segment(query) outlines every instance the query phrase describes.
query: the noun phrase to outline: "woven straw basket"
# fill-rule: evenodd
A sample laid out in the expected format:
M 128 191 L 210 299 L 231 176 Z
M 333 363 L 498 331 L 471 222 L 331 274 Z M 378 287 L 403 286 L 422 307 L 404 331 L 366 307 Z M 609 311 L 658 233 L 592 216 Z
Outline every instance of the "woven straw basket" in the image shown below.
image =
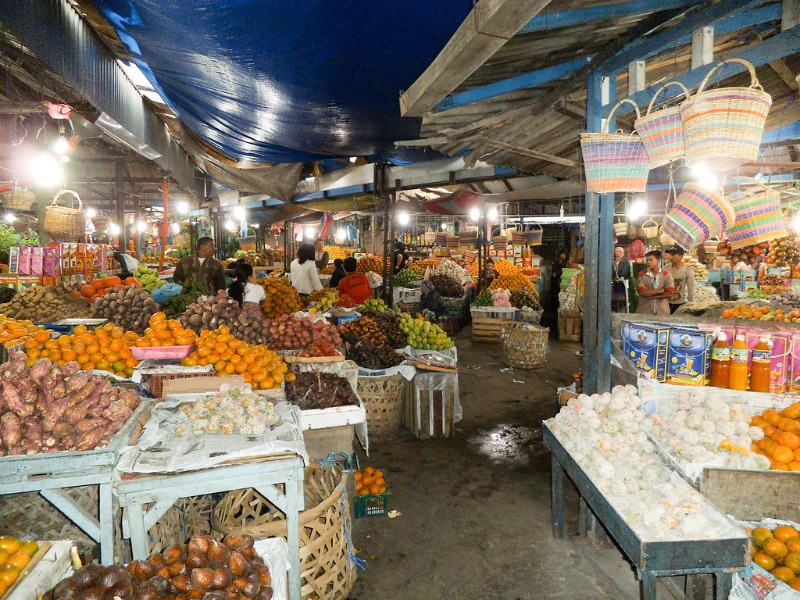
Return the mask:
M 525 239 L 527 245 L 542 245 L 543 229 L 539 224 L 534 224 L 533 228 L 530 229 L 525 232 Z
M 313 462 L 305 471 L 305 510 L 300 513 L 300 551 L 302 586 L 300 595 L 304 598 L 316 596 L 321 600 L 341 600 L 347 597 L 356 580 L 356 566 L 350 562 L 348 544 L 345 529 L 352 530 L 349 505 L 346 499 L 347 473 L 342 471 L 341 467 L 329 465 L 325 467 Z M 286 515 L 254 489 L 243 489 L 228 493 L 215 507 L 211 516 L 211 523 L 214 530 L 224 535 L 232 533 L 247 534 L 258 538 L 287 537 Z
M 656 239 L 659 234 L 659 227 L 657 222 L 651 219 L 649 219 L 642 223 L 641 228 L 645 239 Z
M 548 344 L 549 328 L 543 328 L 533 324 L 518 322 L 510 322 L 503 325 L 501 334 L 503 362 L 512 368 L 525 369 L 535 369 L 544 365 Z
M 377 443 L 391 441 L 399 436 L 403 418 L 403 403 L 405 396 L 406 381 L 400 373 L 392 376 L 372 377 L 358 377 L 357 391 L 365 407 L 370 441 Z
M 780 193 L 763 185 L 762 190 L 731 201 L 735 214 L 735 222 L 727 231 L 728 240 L 732 249 L 756 244 L 787 236 L 788 234 L 781 206 Z
M 34 194 L 28 190 L 16 189 L 12 189 L 3 195 L 2 202 L 5 207 L 10 210 L 30 210 L 36 202 L 36 198 Z
M 733 207 L 720 191 L 708 189 L 694 183 L 688 183 L 684 187 L 674 204 L 665 217 L 664 221 L 663 230 L 676 241 L 678 245 L 687 250 L 692 249 L 710 238 L 719 236 L 733 224 L 735 217 Z
M 715 236 L 710 238 L 703 242 L 702 246 L 707 256 L 714 256 L 718 254 L 719 242 L 719 238 Z
M 76 240 L 85 234 L 85 215 L 79 195 L 71 190 L 65 189 L 58 192 L 54 197 L 50 205 L 45 210 L 44 230 L 51 237 L 61 240 Z M 71 194 L 78 204 L 78 209 L 59 205 L 59 199 L 66 194 Z
M 675 241 L 669 234 L 664 231 L 663 224 L 660 229 L 660 233 L 658 239 L 659 243 L 663 246 L 667 247 L 675 245 Z
M 702 164 L 711 169 L 726 170 L 758 159 L 759 151 L 766 119 L 772 102 L 771 96 L 765 92 L 759 83 L 753 65 L 745 60 L 733 58 L 719 63 L 706 76 L 699 87 L 698 92 L 680 106 L 685 138 L 685 159 L 687 167 Z M 748 68 L 751 78 L 751 87 L 730 87 L 703 91 L 714 72 L 727 63 L 740 62 Z
M 682 159 L 685 151 L 683 127 L 680 112 L 680 106 L 674 106 L 658 110 L 653 112 L 654 103 L 659 95 L 670 86 L 679 86 L 683 91 L 687 99 L 691 96 L 688 89 L 678 81 L 668 83 L 660 88 L 654 95 L 649 104 L 646 114 L 637 119 L 634 124 L 635 130 L 640 136 L 649 157 L 650 168 L 654 169 L 674 161 Z
M 633 105 L 638 118 L 640 117 L 638 106 L 630 100 L 624 99 L 613 107 L 601 133 L 581 133 L 581 147 L 586 175 L 587 191 L 597 193 L 628 192 L 645 192 L 650 166 L 649 158 L 642 141 L 637 133 L 625 134 L 619 132 L 611 134 L 607 132 L 608 125 L 617 109 L 625 102 Z

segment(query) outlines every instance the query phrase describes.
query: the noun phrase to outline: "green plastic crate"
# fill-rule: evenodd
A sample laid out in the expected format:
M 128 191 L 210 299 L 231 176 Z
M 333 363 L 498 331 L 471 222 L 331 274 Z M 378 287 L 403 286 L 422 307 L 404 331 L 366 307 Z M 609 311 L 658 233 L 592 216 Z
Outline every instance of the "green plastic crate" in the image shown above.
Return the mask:
M 388 511 L 388 503 L 389 491 L 381 494 L 375 494 L 355 496 L 354 507 L 354 514 L 355 518 L 378 516 L 386 515 Z

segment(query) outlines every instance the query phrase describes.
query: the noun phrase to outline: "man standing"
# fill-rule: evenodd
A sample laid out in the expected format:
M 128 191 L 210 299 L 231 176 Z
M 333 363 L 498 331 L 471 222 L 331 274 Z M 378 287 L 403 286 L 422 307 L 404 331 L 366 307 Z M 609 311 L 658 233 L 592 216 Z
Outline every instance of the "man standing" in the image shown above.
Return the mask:
M 181 284 L 190 278 L 197 282 L 206 284 L 212 294 L 221 289 L 225 289 L 225 280 L 224 269 L 221 262 L 213 257 L 215 250 L 215 245 L 212 239 L 208 237 L 201 237 L 197 243 L 197 255 L 182 258 L 174 271 L 173 280 L 177 283 Z
M 666 316 L 671 315 L 668 299 L 674 295 L 674 282 L 671 274 L 667 271 L 660 268 L 661 251 L 655 250 L 647 253 L 645 257 L 647 269 L 639 274 L 637 281 L 637 289 L 639 297 L 636 313 Z
M 622 247 L 617 246 L 614 251 L 614 260 L 612 264 L 612 311 L 621 311 L 627 308 L 627 302 L 628 288 L 625 282 L 629 280 L 631 272 L 631 268 L 630 263 L 625 256 L 625 251 Z
M 665 264 L 665 270 L 671 273 L 674 281 L 674 294 L 669 300 L 670 311 L 674 314 L 677 309 L 685 303 L 694 301 L 695 287 L 695 281 L 694 270 L 688 266 L 683 261 L 685 250 L 679 246 L 675 246 L 669 250 L 671 258 L 671 264 Z

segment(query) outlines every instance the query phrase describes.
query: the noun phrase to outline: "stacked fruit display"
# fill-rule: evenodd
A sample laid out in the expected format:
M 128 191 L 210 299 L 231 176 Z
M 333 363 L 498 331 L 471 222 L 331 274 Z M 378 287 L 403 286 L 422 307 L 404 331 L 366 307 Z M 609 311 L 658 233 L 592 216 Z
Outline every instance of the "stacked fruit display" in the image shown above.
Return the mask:
M 103 296 L 94 301 L 92 305 L 92 313 L 95 318 L 104 318 L 124 329 L 134 331 L 139 334 L 143 333 L 151 316 L 159 310 L 158 305 L 147 291 L 130 286 L 117 289 L 113 289 Z
M 416 261 L 411 264 L 408 268 L 411 272 L 413 274 L 417 276 L 417 278 L 422 278 L 425 274 L 426 270 L 430 268 L 432 270 L 437 267 L 440 262 L 432 259 L 425 259 L 427 260 Z
M 526 288 L 519 288 L 519 289 L 511 293 L 510 301 L 512 306 L 521 309 L 527 307 L 532 309 L 535 311 L 541 310 L 541 306 L 538 299 L 538 295 L 532 294 Z
M 28 366 L 32 366 L 39 358 L 45 358 L 63 367 L 67 362 L 74 361 L 84 370 L 101 370 L 116 374 L 122 377 L 131 377 L 139 361 L 133 358 L 130 347 L 138 344 L 141 340 L 137 333 L 130 331 L 125 332 L 122 328 L 109 323 L 90 331 L 83 325 L 75 327 L 73 335 L 63 335 L 54 340 L 39 333 L 33 340 L 25 341 L 25 346 Z
M 275 350 L 299 350 L 307 347 L 319 340 L 326 340 L 335 346 L 341 344 L 341 338 L 334 327 L 323 319 L 314 319 L 310 317 L 298 317 L 294 315 L 284 315 L 276 319 L 265 322 L 267 329 L 268 337 L 266 345 Z
M 328 252 L 330 260 L 332 261 L 335 259 L 344 259 L 348 257 L 352 252 L 343 247 L 335 246 L 328 246 L 324 246 L 324 251 Z
M 732 269 L 737 263 L 744 263 L 751 266 L 756 264 L 766 252 L 769 244 L 765 243 L 741 247 L 733 250 L 726 240 L 719 243 L 717 249 L 719 256 L 727 258 Z
M 451 348 L 454 345 L 452 340 L 447 335 L 440 327 L 425 320 L 420 317 L 414 319 L 406 313 L 402 313 L 400 318 L 401 320 L 401 327 L 408 339 L 408 344 L 414 348 L 428 350 L 443 350 Z
M 19 577 L 21 572 L 30 561 L 31 558 L 35 555 L 39 548 L 38 544 L 34 541 L 22 541 L 12 536 L 0 535 L 0 597 L 14 584 Z
M 302 310 L 302 303 L 297 291 L 291 284 L 288 278 L 282 277 L 267 277 L 257 281 L 264 289 L 266 293 L 266 298 L 261 304 L 261 309 L 264 317 L 270 319 Z
M 290 379 L 294 376 L 288 373 L 287 365 L 279 355 L 265 346 L 248 344 L 234 337 L 227 326 L 222 325 L 213 332 L 204 329 L 195 343 L 195 349 L 188 357 L 181 360 L 183 366 L 201 366 L 212 365 L 218 376 L 239 374 L 243 376 L 245 382 L 258 389 L 272 389 L 280 386 L 284 379 Z
M 140 401 L 135 390 L 119 389 L 103 378 L 82 369 L 76 361 L 69 361 L 60 366 L 45 357 L 35 361 L 32 367 L 26 366 L 23 354 L 17 354 L 13 360 L 0 366 L 0 376 L 3 380 L 3 393 L 4 405 L 0 412 L 0 456 L 45 453 L 67 450 L 85 451 L 106 445 L 112 435 L 121 429 Z
M 43 600 L 63 600 L 80 598 L 84 600 L 171 600 L 193 598 L 211 600 L 270 600 L 273 596 L 269 569 L 253 548 L 255 539 L 246 535 L 230 534 L 221 541 L 202 535 L 195 535 L 185 544 L 175 544 L 143 561 L 136 560 L 123 567 L 119 565 L 105 566 L 90 564 L 82 567 L 73 575 L 63 580 L 43 596 Z
M 533 283 L 525 276 L 520 273 L 509 275 L 501 275 L 495 279 L 489 286 L 489 290 L 502 289 L 506 289 L 512 292 L 522 290 L 530 295 L 538 298 L 538 294 Z
M 387 485 L 385 480 L 383 471 L 377 470 L 370 466 L 366 466 L 362 471 L 354 471 L 354 477 L 356 484 L 356 495 L 360 496 L 380 494 L 386 493 L 387 489 Z
M 362 316 L 338 327 L 341 338 L 348 342 L 355 342 L 361 339 L 365 339 L 370 341 L 376 345 L 381 345 L 386 341 L 386 337 L 371 317 L 367 316 Z
M 348 360 L 351 360 L 361 367 L 374 370 L 385 369 L 393 367 L 402 363 L 404 359 L 401 355 L 394 351 L 388 344 L 376 345 L 368 340 L 363 339 L 347 345 L 347 350 L 346 355 Z
M 434 287 L 434 288 L 442 297 L 449 298 L 458 298 L 463 296 L 466 290 L 460 280 L 453 276 L 448 274 L 438 274 L 430 276 L 429 281 Z
M 143 288 L 150 292 L 159 287 L 164 286 L 164 282 L 159 276 L 157 271 L 142 264 L 140 264 L 134 276 L 139 282 Z
M 472 306 L 479 307 L 491 307 L 494 305 L 492 296 L 493 296 L 492 292 L 484 288 L 478 295 L 472 303 Z
M 347 379 L 330 373 L 316 371 L 299 373 L 294 380 L 287 383 L 286 388 L 286 397 L 287 401 L 298 406 L 302 410 L 310 410 L 359 405 L 359 401 Z
M 308 297 L 305 298 L 306 305 L 309 306 L 311 311 L 319 313 L 324 312 L 331 308 L 339 298 L 338 290 L 329 288 L 321 288 L 323 289 L 313 291 Z
M 124 286 L 132 285 L 136 287 L 142 287 L 138 280 L 133 277 L 128 277 L 123 281 L 120 277 L 115 276 L 111 277 L 99 277 L 71 292 L 71 296 L 84 298 L 91 302 L 104 295 L 113 289 L 118 289 Z
M 149 326 L 145 331 L 143 337 L 136 341 L 136 347 L 179 346 L 185 346 L 192 345 L 196 339 L 196 335 L 193 330 L 184 328 L 179 321 L 172 319 L 168 320 L 164 312 L 158 312 L 151 316 L 148 322 Z
M 329 265 L 319 270 L 319 275 L 332 275 L 335 270 L 335 266 L 333 264 L 329 264 Z
M 243 312 L 237 301 L 232 299 L 225 290 L 219 290 L 216 295 L 200 296 L 196 302 L 188 306 L 179 320 L 184 327 L 191 329 L 197 334 L 205 330 L 212 330 L 222 325 L 229 327 L 232 335 L 238 339 L 251 344 L 264 344 L 268 339 L 268 333 L 265 322 L 260 319 L 255 319 Z
M 339 298 L 334 304 L 335 307 L 344 308 L 353 308 L 359 305 L 349 296 L 343 293 Z
M 383 273 L 383 255 L 372 255 L 359 258 L 357 264 L 357 271 L 366 273 L 369 272 L 373 272 L 379 274 Z
M 390 311 L 383 312 L 365 312 L 364 314 L 372 319 L 376 324 L 378 328 L 386 337 L 386 344 L 393 348 L 404 348 L 407 344 L 407 337 L 401 327 L 400 314 Z
M 709 276 L 708 270 L 706 266 L 698 261 L 695 257 L 691 256 L 684 256 L 683 262 L 694 271 L 695 281 L 707 281 Z
M 381 313 L 391 309 L 386 305 L 383 299 L 367 299 L 361 306 L 361 310 L 368 312 L 379 312 Z
M 794 235 L 787 236 L 789 237 L 773 240 L 770 244 L 769 251 L 764 261 L 769 267 L 790 267 L 800 262 L 800 252 L 798 249 L 796 239 Z
M 50 335 L 43 326 L 35 326 L 32 321 L 11 319 L 0 313 L 0 343 L 7 347 L 19 344 L 38 337 L 37 341 L 45 342 L 50 339 Z
M 763 430 L 763 437 L 753 445 L 752 450 L 757 453 L 770 459 L 770 470 L 800 471 L 800 403 L 794 403 L 779 412 L 773 409 L 768 409 L 760 415 L 753 417 L 751 424 Z
M 412 282 L 418 282 L 421 277 L 409 269 L 402 269 L 395 275 L 394 280 L 394 287 L 410 287 L 412 284 Z
M 780 294 L 787 290 L 784 279 L 781 276 L 769 274 L 762 274 L 759 279 L 759 290 L 763 293 L 765 297 Z
M 724 309 L 721 316 L 722 319 L 742 319 L 768 321 L 784 321 L 796 319 L 797 315 L 792 314 L 797 311 L 792 311 L 788 314 L 782 309 L 773 310 L 767 305 L 754 303 L 752 304 L 738 304 L 731 308 Z
M 18 292 L 8 303 L 0 304 L 0 313 L 10 318 L 19 319 L 29 319 L 35 322 L 54 322 L 66 318 L 74 318 L 87 317 L 91 315 L 91 308 L 86 299 L 73 297 L 63 289 L 53 286 L 36 286 Z
M 756 550 L 753 555 L 753 562 L 772 574 L 775 578 L 789 585 L 792 589 L 800 591 L 800 533 L 794 526 L 782 525 L 771 530 L 766 527 L 758 527 L 749 531 L 754 546 Z
M 522 273 L 521 269 L 516 266 L 508 260 L 500 259 L 495 259 L 493 262 L 493 269 L 500 275 L 513 275 L 517 274 L 521 275 Z M 470 274 L 474 276 L 478 276 L 478 262 L 474 261 L 470 266 Z
M 237 432 L 246 437 L 262 435 L 270 426 L 276 424 L 279 420 L 272 403 L 254 392 L 250 384 L 234 387 L 224 384 L 218 393 L 212 397 L 203 396 L 192 402 L 181 405 L 181 411 L 187 417 L 188 423 L 179 423 L 175 429 L 175 433 L 180 436 L 191 434 L 197 437 L 207 434 L 216 434 L 231 435 Z
M 465 274 L 464 268 L 454 261 L 450 259 L 445 259 L 438 264 L 434 270 L 434 274 L 441 275 L 448 275 L 453 277 L 460 281 Z
M 168 318 L 172 319 L 180 317 L 184 312 L 188 306 L 192 304 L 198 300 L 200 296 L 209 295 L 209 288 L 204 284 L 190 280 L 184 282 L 182 292 L 176 296 L 172 296 L 162 303 L 161 308 Z
M 298 357 L 309 358 L 334 357 L 340 356 L 340 354 L 336 347 L 330 340 L 320 339 L 315 342 L 310 346 L 298 353 Z

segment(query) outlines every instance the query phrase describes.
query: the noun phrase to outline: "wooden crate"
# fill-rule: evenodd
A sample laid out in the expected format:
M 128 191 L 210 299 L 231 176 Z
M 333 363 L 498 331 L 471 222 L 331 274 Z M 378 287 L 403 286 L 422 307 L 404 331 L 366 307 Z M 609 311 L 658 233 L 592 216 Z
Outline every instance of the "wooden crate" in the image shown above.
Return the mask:
M 494 343 L 499 344 L 501 341 L 502 326 L 510 321 L 503 319 L 477 317 L 473 317 L 472 324 L 472 342 Z
M 767 518 L 796 521 L 798 512 L 798 498 L 800 498 L 800 473 L 779 471 L 761 471 L 721 468 L 705 468 L 697 487 L 701 493 L 721 511 L 740 520 L 757 521 Z
M 565 310 L 558 313 L 558 324 L 559 340 L 566 341 L 581 341 L 582 315 L 579 311 Z

